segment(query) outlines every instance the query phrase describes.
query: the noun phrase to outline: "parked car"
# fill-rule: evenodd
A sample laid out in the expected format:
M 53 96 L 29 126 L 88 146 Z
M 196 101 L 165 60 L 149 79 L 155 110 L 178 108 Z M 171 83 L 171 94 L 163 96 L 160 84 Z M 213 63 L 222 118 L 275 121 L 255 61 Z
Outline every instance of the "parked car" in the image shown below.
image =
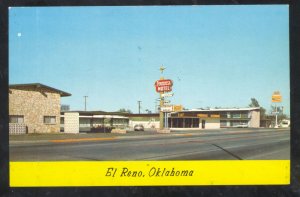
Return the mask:
M 284 121 L 283 119 L 279 125 L 279 127 L 285 128 L 290 127 L 290 120 L 288 120 L 284 119 Z
M 138 124 L 134 126 L 134 131 L 144 131 L 144 126 L 142 124 Z
M 248 124 L 246 123 L 242 123 L 235 126 L 238 128 L 248 128 Z

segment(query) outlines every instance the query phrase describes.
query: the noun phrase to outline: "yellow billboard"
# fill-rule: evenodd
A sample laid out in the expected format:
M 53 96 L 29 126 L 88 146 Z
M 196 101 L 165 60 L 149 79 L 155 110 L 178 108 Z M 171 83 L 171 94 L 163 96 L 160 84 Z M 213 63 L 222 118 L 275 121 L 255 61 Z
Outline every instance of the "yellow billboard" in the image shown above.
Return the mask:
M 279 91 L 275 91 L 272 96 L 272 102 L 281 102 L 282 101 L 282 97 Z
M 182 105 L 173 105 L 173 111 L 175 112 L 180 111 L 184 110 L 183 109 Z

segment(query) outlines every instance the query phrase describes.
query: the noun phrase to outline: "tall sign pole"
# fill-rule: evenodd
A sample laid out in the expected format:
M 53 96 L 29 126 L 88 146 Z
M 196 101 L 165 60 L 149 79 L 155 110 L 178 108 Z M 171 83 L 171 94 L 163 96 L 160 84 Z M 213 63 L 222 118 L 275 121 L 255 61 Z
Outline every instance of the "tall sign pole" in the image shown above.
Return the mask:
M 165 92 L 160 92 L 160 113 L 159 111 L 160 115 L 159 117 L 160 121 L 160 129 L 163 129 L 164 127 L 164 112 L 161 110 L 164 104 L 164 97 L 161 95 Z M 165 69 L 165 67 L 163 67 L 163 64 L 160 68 L 161 74 L 160 80 L 164 80 L 163 73 Z
M 282 97 L 279 91 L 275 91 L 272 96 L 272 102 L 275 103 L 275 124 L 274 128 L 278 128 L 278 120 L 277 116 L 278 114 L 277 110 L 277 106 L 276 103 L 278 103 L 282 101 Z
M 170 112 L 170 107 L 173 107 L 169 105 L 164 105 L 166 104 L 165 97 L 172 96 L 174 95 L 172 94 L 167 94 L 167 92 L 171 92 L 172 91 L 173 81 L 169 79 L 166 79 L 161 75 L 160 79 L 155 82 L 156 93 L 157 91 L 160 95 L 160 99 L 159 97 L 160 103 L 160 110 L 159 114 L 160 124 L 160 130 L 164 129 L 164 127 L 168 127 L 166 123 L 167 121 L 167 117 L 166 113 L 169 112 Z M 162 75 L 163 73 L 166 68 L 162 66 L 161 65 L 160 69 Z

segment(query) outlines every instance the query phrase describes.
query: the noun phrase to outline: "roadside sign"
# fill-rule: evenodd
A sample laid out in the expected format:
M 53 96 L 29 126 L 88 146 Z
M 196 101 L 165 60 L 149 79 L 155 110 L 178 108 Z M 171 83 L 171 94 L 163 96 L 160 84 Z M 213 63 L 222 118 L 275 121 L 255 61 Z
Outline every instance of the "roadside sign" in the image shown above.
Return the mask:
M 161 109 L 162 112 L 172 112 L 173 111 L 173 107 L 171 106 L 162 106 Z
M 175 94 L 173 93 L 165 93 L 160 95 L 163 97 L 171 97 Z
M 272 115 L 278 115 L 280 113 L 278 112 L 272 112 Z
M 162 86 L 160 87 L 156 86 L 156 92 L 160 93 L 161 92 L 171 92 L 172 91 L 172 87 L 170 86 Z
M 182 105 L 173 105 L 173 111 L 177 112 L 178 111 L 182 111 L 183 109 Z
M 272 96 L 272 102 L 276 102 L 274 103 L 278 102 L 281 102 L 282 101 L 282 97 L 279 91 L 275 91 Z
M 162 93 L 160 92 L 171 92 L 172 90 L 173 83 L 172 80 L 168 79 L 160 79 L 162 80 L 158 80 L 155 82 L 156 92 Z

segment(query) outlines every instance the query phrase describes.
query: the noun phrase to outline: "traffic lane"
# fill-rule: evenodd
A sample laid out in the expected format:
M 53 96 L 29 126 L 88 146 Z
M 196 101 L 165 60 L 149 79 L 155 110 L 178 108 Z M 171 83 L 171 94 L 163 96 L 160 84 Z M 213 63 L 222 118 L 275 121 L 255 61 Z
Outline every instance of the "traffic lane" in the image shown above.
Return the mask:
M 179 140 L 183 138 L 187 139 L 191 138 L 192 139 L 196 139 L 198 135 L 200 139 L 206 140 L 210 138 L 213 139 L 222 139 L 236 137 L 246 137 L 244 136 L 262 137 L 270 135 L 274 136 L 277 135 L 285 135 L 289 136 L 291 132 L 287 131 L 257 132 L 246 133 L 243 129 L 242 132 L 234 133 L 201 133 L 186 133 L 180 134 L 177 133 L 169 135 L 170 134 L 161 134 L 150 136 L 121 136 L 123 137 L 117 136 L 97 138 L 75 138 L 56 140 L 46 140 L 38 141 L 30 143 L 26 142 L 11 142 L 9 147 L 15 147 L 38 146 L 51 146 L 52 148 L 54 142 L 58 146 L 62 146 L 76 144 L 76 145 L 87 144 L 99 143 L 104 144 L 116 143 L 120 144 L 124 142 L 125 144 L 128 141 L 132 141 L 133 143 L 137 141 L 141 142 L 143 141 L 148 142 L 152 140 L 155 141 L 168 139 L 173 140 L 177 139 Z
M 130 143 L 122 142 L 122 140 L 118 140 L 114 142 L 107 142 L 99 144 L 94 143 L 90 144 L 74 144 L 66 146 L 65 145 L 57 146 L 52 144 L 47 146 L 37 147 L 32 152 L 31 148 L 26 147 L 28 148 L 23 147 L 20 151 L 19 153 L 24 153 L 25 155 L 27 148 L 29 153 L 35 152 L 35 156 L 41 152 L 44 152 L 51 155 L 52 155 L 51 152 L 55 152 L 55 154 L 59 154 L 61 152 L 58 150 L 63 150 L 63 152 L 73 152 L 70 155 L 76 154 L 76 151 L 81 152 L 85 149 L 91 149 L 92 153 L 95 149 L 100 149 L 98 150 L 104 154 L 105 154 L 112 151 L 112 147 L 118 151 L 118 152 L 122 152 L 123 148 L 126 150 L 127 149 L 131 149 L 129 148 L 134 147 L 134 149 L 130 151 L 135 152 L 136 152 L 137 147 L 140 151 L 144 146 L 145 148 L 147 144 L 151 146 L 168 145 L 180 143 L 201 142 L 212 142 L 217 141 L 223 139 L 214 139 L 209 141 L 204 139 L 194 138 L 188 137 L 184 142 L 184 138 L 182 138 L 179 142 L 177 138 L 175 142 L 174 140 L 158 139 L 155 141 L 151 140 L 146 143 L 144 140 L 142 142 L 138 141 L 134 141 Z M 231 139 L 235 140 L 247 137 L 248 136 L 237 136 L 234 138 Z M 101 146 L 109 146 L 106 148 Z M 71 150 L 76 150 L 75 153 Z M 253 136 L 255 137 L 259 137 L 260 139 L 260 136 Z M 227 140 L 231 140 L 230 139 L 227 138 Z M 120 147 L 120 149 L 117 148 Z M 151 143 L 153 142 L 154 144 Z
M 249 134 L 237 134 L 231 135 L 209 136 L 211 135 L 205 136 L 192 136 L 188 135 L 172 136 L 161 138 L 160 137 L 143 139 L 145 138 L 137 139 L 127 139 L 119 138 L 121 139 L 116 138 L 108 140 L 92 141 L 85 142 L 85 141 L 81 142 L 67 143 L 49 143 L 40 145 L 40 144 L 35 145 L 37 151 L 41 149 L 46 149 L 48 148 L 52 150 L 54 148 L 71 149 L 75 148 L 79 146 L 83 148 L 87 148 L 97 146 L 105 146 L 114 147 L 118 146 L 122 147 L 133 146 L 141 146 L 139 147 L 145 146 L 148 144 L 152 145 L 152 143 L 158 144 L 165 144 L 195 142 L 207 142 L 205 143 L 214 142 L 220 140 L 239 140 L 251 138 L 252 139 L 258 138 L 273 137 L 284 137 L 289 138 L 289 133 L 279 132 L 281 133 L 270 133 L 257 135 Z M 25 144 L 21 144 L 17 145 L 12 145 L 9 152 L 13 152 L 16 150 L 20 149 L 25 152 L 27 149 L 31 150 L 31 145 Z M 252 140 L 248 142 L 253 143 Z M 245 141 L 242 143 L 248 143 Z
M 251 146 L 246 146 L 236 147 L 229 150 L 225 148 L 215 150 L 213 149 L 210 151 L 196 153 L 192 153 L 184 155 L 171 155 L 163 157 L 158 158 L 158 160 L 290 160 L 290 154 L 289 141 L 282 141 L 280 142 L 275 142 L 267 144 L 255 144 Z M 225 151 L 221 149 L 227 150 Z
M 263 138 L 260 136 L 245 136 L 246 134 L 243 135 L 235 135 L 230 138 L 227 135 L 223 140 L 220 136 L 216 139 L 212 139 L 212 136 L 207 136 L 206 140 L 201 137 L 191 136 L 178 138 L 166 139 L 160 139 L 145 141 L 144 139 L 140 141 L 122 140 L 118 140 L 110 142 L 92 143 L 84 143 L 65 145 L 58 146 L 54 145 L 49 146 L 35 147 L 33 151 L 31 147 L 25 147 L 13 148 L 12 151 L 11 158 L 21 160 L 25 159 L 28 160 L 99 160 L 139 160 L 155 158 L 162 159 L 165 157 L 177 155 L 192 154 L 198 152 L 217 150 L 217 148 L 208 143 L 214 143 L 222 141 L 226 142 L 239 140 L 241 144 L 247 144 L 247 140 L 252 143 Z M 272 136 L 270 132 L 269 138 L 279 138 L 285 135 L 289 137 L 288 133 L 274 133 Z M 225 153 L 225 156 L 229 159 L 232 157 L 227 157 Z M 263 139 L 265 140 L 266 136 Z
M 166 148 L 164 149 L 166 154 L 165 155 L 161 154 L 162 155 L 155 157 L 150 158 L 153 159 L 160 159 L 158 160 L 167 159 L 182 159 L 186 158 L 191 159 L 236 159 L 243 158 L 247 159 L 248 158 L 247 154 L 244 158 L 244 154 L 248 153 L 249 154 L 257 154 L 257 152 L 253 152 L 253 150 L 261 150 L 256 147 L 265 147 L 263 152 L 267 152 L 275 148 L 277 148 L 275 144 L 282 141 L 285 141 L 284 146 L 289 150 L 290 145 L 289 144 L 289 137 L 283 136 L 271 136 L 262 139 L 259 135 L 255 138 L 242 136 L 244 137 L 226 138 L 225 140 L 221 139 L 198 140 L 196 139 L 183 142 L 179 145 L 182 147 L 182 144 L 204 144 L 209 147 L 209 149 L 201 147 L 198 149 L 194 149 L 194 151 L 185 152 L 181 152 L 176 149 L 176 151 L 172 153 Z M 278 154 L 271 157 L 266 157 L 266 159 L 289 159 L 289 153 L 288 151 L 284 154 Z M 238 157 L 232 158 L 234 154 L 230 154 L 231 149 L 237 150 L 241 150 L 235 155 Z M 189 156 L 185 156 L 186 153 Z M 209 154 L 209 156 L 205 155 Z M 274 148 L 267 148 L 272 147 Z M 218 149 L 215 148 L 218 147 Z

